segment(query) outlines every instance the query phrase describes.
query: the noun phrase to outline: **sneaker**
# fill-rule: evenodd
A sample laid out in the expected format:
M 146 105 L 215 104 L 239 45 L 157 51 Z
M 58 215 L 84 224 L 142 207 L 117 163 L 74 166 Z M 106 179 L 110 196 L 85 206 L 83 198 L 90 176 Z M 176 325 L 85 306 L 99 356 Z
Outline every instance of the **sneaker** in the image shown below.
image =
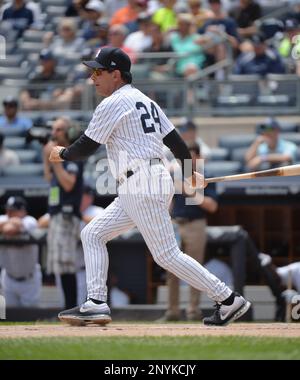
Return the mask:
M 238 319 L 247 312 L 251 305 L 251 303 L 246 300 L 240 295 L 237 293 L 235 293 L 235 297 L 233 303 L 230 305 L 224 305 L 221 303 L 216 303 L 216 309 L 214 313 L 211 317 L 204 318 L 203 321 L 204 325 L 211 326 L 222 326 L 226 325 L 231 322 Z
M 90 300 L 88 300 L 80 306 L 74 307 L 74 308 L 63 311 L 58 314 L 58 318 L 63 322 L 69 323 L 71 325 L 75 325 L 79 326 L 84 325 L 91 323 L 95 324 L 104 325 L 111 322 L 110 310 L 109 306 L 105 303 L 99 304 L 99 305 Z

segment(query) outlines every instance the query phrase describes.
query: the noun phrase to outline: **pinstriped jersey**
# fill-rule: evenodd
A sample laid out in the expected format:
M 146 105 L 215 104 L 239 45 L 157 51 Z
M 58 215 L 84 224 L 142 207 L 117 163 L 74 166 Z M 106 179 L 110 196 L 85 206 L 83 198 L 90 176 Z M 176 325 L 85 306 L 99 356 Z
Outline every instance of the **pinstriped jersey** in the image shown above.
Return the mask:
M 152 100 L 140 91 L 131 85 L 127 84 L 117 90 L 111 95 L 103 100 L 97 107 L 89 124 L 85 132 L 86 136 L 99 143 L 106 145 L 108 159 L 112 161 L 115 167 L 117 177 L 128 170 L 133 169 L 135 160 L 148 160 L 152 158 L 163 158 L 163 138 L 173 130 L 174 126 L 169 120 L 156 102 Z M 127 155 L 127 160 L 122 160 L 122 154 Z M 114 175 L 115 170 L 111 170 Z

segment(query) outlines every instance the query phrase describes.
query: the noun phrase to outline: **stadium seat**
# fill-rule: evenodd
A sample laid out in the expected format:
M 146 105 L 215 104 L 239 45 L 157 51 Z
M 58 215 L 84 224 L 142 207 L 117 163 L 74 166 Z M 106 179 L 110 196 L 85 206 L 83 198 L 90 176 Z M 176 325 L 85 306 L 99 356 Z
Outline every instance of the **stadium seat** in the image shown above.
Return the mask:
M 232 149 L 231 153 L 230 154 L 230 159 L 233 161 L 237 161 L 241 163 L 243 166 L 245 159 L 245 154 L 248 149 L 248 147 L 244 147 L 240 148 L 236 148 Z
M 3 79 L 21 79 L 26 78 L 27 74 L 28 76 L 29 68 L 15 67 L 0 67 L 0 80 Z
M 64 17 L 66 9 L 66 6 L 64 5 L 60 6 L 58 5 L 47 5 L 45 12 L 50 19 L 54 18 L 55 17 Z
M 43 164 L 37 163 L 25 163 L 27 164 L 13 165 L 7 168 L 3 169 L 3 175 L 7 177 L 20 177 L 20 181 L 22 177 L 33 176 L 43 176 Z
M 38 53 L 39 55 L 40 51 L 46 46 L 42 43 L 32 42 L 23 42 L 19 44 L 18 48 L 18 52 L 20 53 L 27 54 L 25 55 L 32 53 Z
M 12 136 L 16 136 L 20 137 L 25 136 L 26 132 L 23 128 L 11 127 L 1 127 L 0 129 L 0 133 L 4 135 L 5 137 Z
M 42 43 L 46 32 L 41 30 L 39 30 L 27 29 L 23 34 L 22 38 L 24 42 L 29 42 Z
M 16 54 L 12 55 L 6 55 L 5 59 L 0 59 L 0 67 L 10 67 L 8 68 L 16 67 L 20 67 L 20 65 L 23 61 L 24 59 L 24 55 L 20 54 Z
M 293 142 L 299 146 L 300 146 L 300 134 L 298 133 L 285 133 L 281 135 L 281 137 L 289 141 Z
M 15 151 L 19 158 L 21 163 L 32 163 L 36 160 L 37 156 L 37 152 L 35 150 L 29 149 L 21 149 Z
M 232 161 L 210 161 L 204 164 L 205 177 L 210 177 L 221 176 L 237 174 L 241 172 L 242 170 L 242 166 L 240 162 Z
M 14 150 L 18 149 L 22 149 L 25 148 L 26 144 L 26 140 L 25 137 L 6 137 L 4 140 L 4 147 Z
M 230 150 L 236 148 L 249 147 L 256 137 L 256 135 L 254 134 L 245 134 L 241 135 L 225 135 L 220 137 L 219 139 L 219 143 L 218 145 L 223 148 L 226 148 Z
M 209 159 L 213 161 L 218 161 L 223 160 L 223 161 L 228 159 L 229 155 L 228 149 L 224 148 L 215 147 L 217 148 L 211 148 L 211 153 Z
M 300 147 L 298 147 L 296 154 L 296 161 L 299 162 L 300 160 Z

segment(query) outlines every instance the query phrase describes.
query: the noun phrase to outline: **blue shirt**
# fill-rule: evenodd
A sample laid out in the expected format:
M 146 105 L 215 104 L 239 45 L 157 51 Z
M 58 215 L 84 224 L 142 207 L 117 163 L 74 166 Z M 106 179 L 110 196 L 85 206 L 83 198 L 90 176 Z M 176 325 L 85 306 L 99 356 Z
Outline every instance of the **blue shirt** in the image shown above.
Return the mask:
M 15 30 L 19 31 L 19 36 L 21 36 L 24 30 L 28 28 L 33 22 L 33 12 L 24 5 L 21 9 L 16 9 L 12 6 L 4 10 L 3 14 L 2 19 L 10 21 L 12 25 Z
M 66 192 L 59 183 L 56 177 L 54 171 L 50 185 L 50 189 L 48 202 L 49 206 L 49 214 L 54 215 L 63 211 L 63 207 L 67 206 L 72 209 L 72 214 L 80 217 L 80 205 L 83 189 L 83 162 L 69 162 L 65 161 L 61 164 L 63 164 L 64 169 L 68 172 L 76 175 L 76 180 L 75 184 L 73 188 L 70 192 Z
M 212 25 L 214 25 L 221 26 L 227 34 L 234 37 L 239 41 L 241 41 L 237 28 L 237 24 L 234 19 L 230 18 L 226 18 L 222 19 L 216 20 L 213 19 L 206 21 L 204 25 L 197 32 L 201 34 L 206 33 L 208 27 Z
M 236 64 L 234 68 L 234 74 L 257 74 L 263 76 L 267 74 L 274 73 L 280 74 L 285 72 L 285 68 L 283 63 L 281 59 L 277 53 L 271 49 L 267 49 L 264 55 L 256 56 L 254 52 L 250 52 L 245 54 L 240 55 L 237 60 Z
M 275 150 L 271 151 L 267 143 L 263 142 L 265 143 L 260 144 L 257 151 L 258 155 L 262 156 L 273 153 L 283 154 L 287 154 L 290 155 L 292 161 L 295 161 L 296 159 L 297 145 L 292 142 L 287 141 L 283 139 L 279 138 L 276 146 Z
M 9 121 L 6 116 L 0 116 L 0 128 L 16 128 L 22 130 L 27 130 L 32 127 L 32 120 L 28 118 L 21 116 L 16 116 L 16 117 L 13 121 Z

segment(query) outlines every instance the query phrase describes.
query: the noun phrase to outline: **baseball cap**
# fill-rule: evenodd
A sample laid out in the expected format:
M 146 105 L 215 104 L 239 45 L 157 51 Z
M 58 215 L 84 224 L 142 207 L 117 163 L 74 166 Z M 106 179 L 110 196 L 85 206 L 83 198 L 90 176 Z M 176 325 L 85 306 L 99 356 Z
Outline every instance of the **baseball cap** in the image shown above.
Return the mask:
M 8 198 L 8 199 L 5 206 L 7 210 L 26 210 L 27 206 L 27 204 L 24 198 L 20 196 L 12 196 Z
M 17 98 L 16 98 L 13 96 L 7 96 L 3 101 L 3 106 L 12 105 L 16 106 L 16 107 L 18 106 L 18 102 Z
M 196 130 L 197 128 L 195 124 L 192 120 L 190 120 L 186 119 L 188 120 L 183 120 L 177 127 L 181 133 L 184 132 L 186 132 L 190 130 Z
M 40 52 L 40 56 L 39 56 L 41 60 L 53 60 L 55 59 L 54 55 L 52 51 L 48 49 L 44 49 Z
M 84 6 L 85 10 L 90 10 L 95 11 L 100 13 L 104 12 L 104 5 L 102 1 L 96 0 L 91 0 Z
M 265 43 L 265 37 L 261 34 L 255 34 L 257 35 L 253 35 L 251 38 L 251 42 L 255 45 L 259 45 Z
M 265 122 L 258 125 L 257 128 L 257 133 L 263 133 L 271 131 L 278 130 L 280 129 L 280 125 L 278 121 L 276 119 L 272 118 L 268 118 Z
M 93 61 L 83 61 L 83 64 L 93 69 L 104 69 L 119 70 L 122 72 L 130 72 L 131 62 L 129 56 L 123 51 L 119 48 L 111 47 L 105 47 L 100 49 L 97 55 Z

